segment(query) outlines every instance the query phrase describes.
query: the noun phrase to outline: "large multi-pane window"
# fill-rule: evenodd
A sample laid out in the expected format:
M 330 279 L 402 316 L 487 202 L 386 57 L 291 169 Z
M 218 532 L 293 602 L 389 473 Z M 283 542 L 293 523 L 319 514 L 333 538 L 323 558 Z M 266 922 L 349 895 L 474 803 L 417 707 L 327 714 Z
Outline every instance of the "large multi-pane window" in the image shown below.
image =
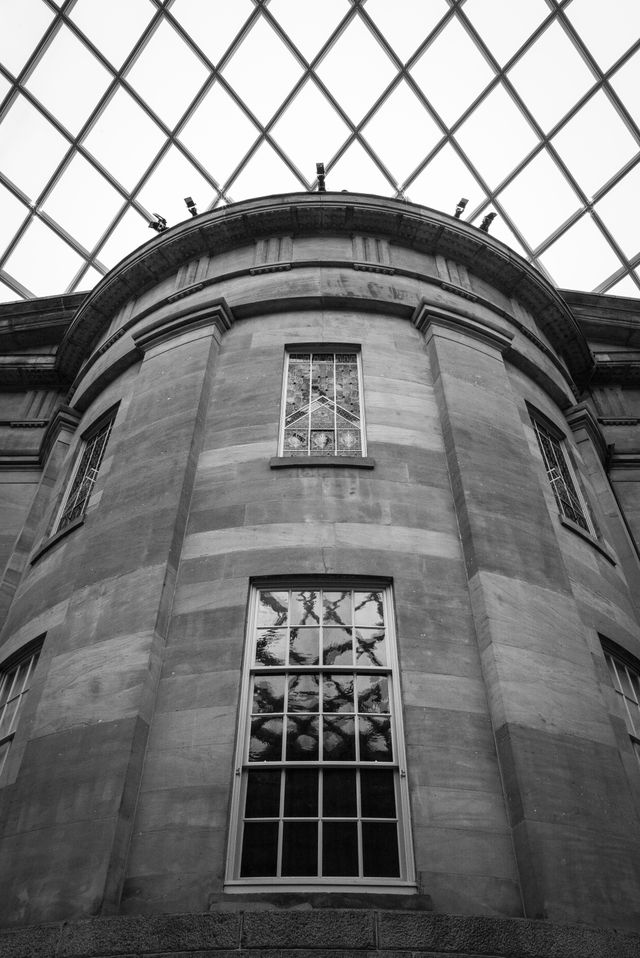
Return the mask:
M 62 530 L 76 520 L 84 515 L 99 472 L 115 417 L 115 413 L 104 419 L 85 437 L 81 454 L 73 475 L 55 530 L 57 532 Z
M 360 378 L 360 356 L 357 351 L 331 352 L 316 351 L 287 352 L 286 361 L 284 411 L 281 433 L 281 455 L 286 456 L 361 456 L 365 455 L 362 424 Z
M 632 663 L 631 659 L 614 653 L 608 643 L 604 648 L 605 657 L 614 689 L 621 699 L 628 731 L 636 756 L 640 763 L 640 663 Z
M 561 437 L 534 418 L 533 425 L 542 455 L 546 471 L 560 514 L 573 522 L 588 532 L 593 533 L 587 514 L 586 506 L 580 493 L 564 447 L 564 441 Z
M 31 685 L 33 673 L 39 657 L 40 647 L 38 649 L 27 654 L 0 670 L 0 777 L 6 761 L 17 727 L 20 715 L 28 692 Z
M 410 876 L 403 749 L 389 589 L 380 587 L 350 588 L 329 584 L 310 588 L 258 588 L 253 596 L 239 757 L 234 831 L 236 836 L 230 880 L 329 883 L 405 884 Z

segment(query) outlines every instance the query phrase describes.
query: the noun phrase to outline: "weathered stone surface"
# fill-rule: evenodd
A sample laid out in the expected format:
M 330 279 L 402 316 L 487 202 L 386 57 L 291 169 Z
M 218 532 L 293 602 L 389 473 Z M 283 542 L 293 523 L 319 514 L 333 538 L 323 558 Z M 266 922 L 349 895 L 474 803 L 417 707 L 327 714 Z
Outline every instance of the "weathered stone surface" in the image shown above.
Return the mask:
M 317 910 L 298 912 L 261 912 L 244 914 L 242 933 L 242 946 L 250 948 L 270 948 L 338 949 L 371 949 L 375 946 L 374 914 L 370 912 L 351 911 Z

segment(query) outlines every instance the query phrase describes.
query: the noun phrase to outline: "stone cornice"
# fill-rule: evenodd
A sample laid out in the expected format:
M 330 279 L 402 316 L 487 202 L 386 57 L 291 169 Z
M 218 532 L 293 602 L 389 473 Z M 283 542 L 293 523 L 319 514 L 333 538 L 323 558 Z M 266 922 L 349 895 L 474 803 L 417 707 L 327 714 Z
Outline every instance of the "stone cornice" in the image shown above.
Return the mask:
M 186 332 L 207 327 L 214 328 L 221 334 L 230 329 L 234 321 L 234 316 L 225 299 L 220 299 L 198 310 L 189 312 L 185 315 L 164 317 L 154 322 L 140 331 L 133 334 L 134 341 L 138 349 L 143 353 L 152 347 L 162 343 Z
M 506 352 L 512 344 L 513 334 L 505 331 L 485 321 L 476 320 L 451 311 L 435 307 L 423 301 L 416 309 L 412 318 L 413 325 L 426 336 L 431 330 L 442 327 L 462 333 L 488 345 L 502 353 Z
M 177 269 L 182 263 L 205 252 L 211 256 L 255 241 L 259 236 L 358 233 L 383 236 L 396 244 L 448 257 L 462 264 L 507 295 L 517 297 L 533 314 L 543 332 L 570 365 L 575 379 L 586 382 L 592 366 L 591 355 L 581 329 L 556 289 L 519 255 L 475 227 L 440 212 L 401 201 L 358 194 L 304 193 L 262 198 L 236 204 L 189 219 L 149 241 L 124 259 L 87 297 L 66 334 L 58 353 L 58 369 L 67 377 L 74 376 L 90 348 L 123 303 Z
M 608 457 L 609 453 L 606 441 L 602 433 L 597 419 L 589 406 L 585 401 L 574 406 L 565 412 L 565 418 L 573 433 L 577 433 L 579 429 L 584 429 L 591 440 L 596 451 L 603 465 L 607 465 Z

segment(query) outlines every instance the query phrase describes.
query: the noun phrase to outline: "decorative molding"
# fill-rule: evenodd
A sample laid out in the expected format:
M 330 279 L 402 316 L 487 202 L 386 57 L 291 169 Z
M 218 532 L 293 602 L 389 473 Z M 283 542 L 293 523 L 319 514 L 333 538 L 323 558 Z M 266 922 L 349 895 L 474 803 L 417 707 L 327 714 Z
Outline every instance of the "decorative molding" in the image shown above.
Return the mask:
M 511 346 L 513 339 L 513 334 L 503 330 L 492 324 L 460 315 L 451 311 L 435 307 L 423 300 L 415 310 L 412 319 L 413 326 L 426 336 L 437 326 L 456 331 L 486 344 L 504 354 Z
M 178 316 L 170 315 L 156 321 L 141 331 L 132 334 L 135 345 L 142 353 L 146 353 L 149 349 L 174 338 L 187 332 L 210 327 L 222 334 L 232 326 L 235 318 L 225 299 L 221 298 L 201 309 Z
M 124 327 L 121 327 L 110 337 L 104 343 L 95 353 L 96 357 L 102 355 L 116 342 L 123 336 L 126 331 Z
M 42 440 L 39 459 L 41 464 L 44 464 L 48 458 L 52 448 L 61 433 L 64 429 L 73 434 L 76 430 L 81 418 L 82 413 L 66 405 L 61 405 L 53 414 L 50 420 Z
M 41 457 L 38 453 L 32 454 L 27 454 L 19 452 L 14 453 L 10 452 L 2 452 L 0 455 L 0 472 L 11 471 L 42 470 Z
M 442 289 L 460 296 L 474 302 L 478 300 L 477 295 L 466 289 L 448 282 L 441 280 L 439 284 Z
M 292 266 L 291 262 L 279 262 L 266 265 L 254 267 L 249 270 L 250 275 L 256 275 L 274 272 L 281 272 L 290 270 Z
M 172 303 L 188 296 L 204 288 L 204 282 L 199 282 L 183 288 L 167 297 L 167 303 Z
M 565 412 L 565 416 L 567 423 L 575 435 L 580 429 L 584 429 L 592 443 L 599 457 L 602 464 L 606 467 L 608 460 L 608 448 L 597 419 L 589 406 L 586 402 L 581 402 Z
M 598 417 L 598 423 L 605 426 L 635 426 L 640 424 L 640 418 L 628 417 L 609 418 L 607 417 Z
M 615 453 L 615 451 L 609 455 L 609 469 L 626 469 L 640 472 L 640 451 L 634 452 Z
M 0 425 L 7 425 L 11 428 L 45 428 L 47 425 L 49 420 L 37 420 L 32 420 L 7 421 L 1 422 L 0 420 Z
M 353 267 L 355 270 L 364 271 L 390 275 L 394 275 L 396 271 L 395 268 L 373 263 L 354 262 Z

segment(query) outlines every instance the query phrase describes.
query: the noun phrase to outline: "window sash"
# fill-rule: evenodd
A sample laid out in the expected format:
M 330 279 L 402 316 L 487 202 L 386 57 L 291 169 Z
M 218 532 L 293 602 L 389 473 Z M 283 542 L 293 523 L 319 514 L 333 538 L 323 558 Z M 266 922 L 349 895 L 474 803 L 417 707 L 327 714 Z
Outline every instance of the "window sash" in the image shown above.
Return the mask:
M 58 520 L 55 531 L 60 531 L 85 514 L 103 459 L 108 441 L 110 436 L 114 419 L 113 415 L 95 431 L 85 442 Z
M 609 651 L 605 651 L 605 658 L 609 671 L 613 688 L 622 701 L 623 705 L 623 713 L 634 752 L 640 765 L 640 672 L 632 668 Z
M 0 670 L 0 777 L 4 768 L 18 724 L 19 718 L 31 685 L 33 673 L 38 661 L 40 649 L 22 658 L 7 668 Z
M 304 351 L 287 351 L 284 375 L 279 452 L 283 457 L 302 456 L 360 457 L 366 455 L 363 421 L 362 384 L 360 353 L 352 348 L 342 352 L 326 351 L 311 348 Z
M 581 495 L 566 452 L 561 441 L 548 430 L 538 421 L 534 419 L 533 423 L 539 447 L 542 455 L 545 468 L 560 514 L 572 521 L 589 533 L 593 534 L 593 530 L 587 516 L 587 510 Z
M 389 589 L 359 585 L 317 585 L 272 589 L 281 595 L 286 592 L 289 610 L 294 595 L 316 593 L 319 605 L 328 595 L 349 594 L 353 610 L 355 595 L 380 593 L 383 611 L 385 660 L 377 664 L 359 665 L 359 641 L 352 618 L 351 661 L 340 646 L 341 664 L 325 659 L 335 655 L 335 646 L 324 642 L 326 633 L 339 628 L 322 620 L 316 625 L 286 622 L 286 642 L 279 642 L 279 652 L 269 659 L 260 637 L 269 627 L 259 624 L 259 593 L 272 591 L 266 588 L 254 590 L 252 596 L 246 666 L 243 678 L 242 703 L 232 818 L 232 841 L 226 883 L 282 885 L 292 882 L 339 885 L 362 884 L 381 886 L 409 884 L 413 868 L 408 831 L 408 804 L 396 658 Z M 277 747 L 262 754 L 251 752 L 252 722 L 263 717 L 267 723 L 274 721 L 284 732 Z M 347 725 L 354 747 L 342 754 L 322 752 L 323 734 L 334 729 L 333 723 Z M 305 723 L 317 723 L 317 747 L 313 743 L 307 753 L 288 749 L 287 719 L 300 717 L 302 737 L 314 741 L 314 733 Z M 278 796 L 276 805 L 250 810 L 251 775 L 261 777 Z M 314 633 L 317 652 L 309 664 L 293 660 L 291 653 L 303 632 Z M 309 808 L 286 809 L 287 795 L 299 780 L 306 780 L 312 800 Z M 339 779 L 353 794 L 352 805 L 337 812 L 325 801 Z M 261 874 L 244 858 L 248 834 L 253 853 L 264 843 L 269 864 Z M 367 730 L 371 719 L 373 751 L 365 755 L 368 745 L 358 733 L 361 722 Z M 262 690 L 255 687 L 267 679 L 279 688 L 262 699 Z M 344 680 L 345 697 L 332 698 L 334 679 Z M 303 850 L 293 864 L 287 850 L 292 841 Z M 372 803 L 371 795 L 386 795 L 386 805 Z M 398 847 L 382 862 L 383 850 L 394 846 Z M 309 654 L 310 643 L 302 640 L 298 646 Z M 359 625 L 360 631 L 377 628 L 371 623 Z M 300 678 L 302 682 L 302 698 L 297 700 Z M 385 726 L 382 734 L 375 722 Z

